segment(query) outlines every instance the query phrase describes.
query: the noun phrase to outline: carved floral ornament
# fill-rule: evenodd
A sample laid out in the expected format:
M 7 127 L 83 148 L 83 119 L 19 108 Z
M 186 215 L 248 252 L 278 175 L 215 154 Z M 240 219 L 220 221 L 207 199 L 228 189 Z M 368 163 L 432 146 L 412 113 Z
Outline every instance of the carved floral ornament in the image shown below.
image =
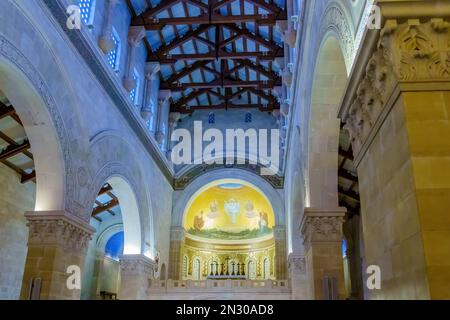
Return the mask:
M 306 216 L 302 224 L 301 231 L 305 241 L 303 242 L 306 244 L 313 242 L 317 242 L 342 241 L 342 226 L 344 218 L 341 216 Z
M 424 21 L 417 19 L 410 19 L 400 24 L 397 20 L 387 20 L 384 27 L 381 31 L 376 49 L 367 63 L 365 74 L 358 87 L 356 94 L 347 114 L 343 120 L 346 124 L 345 129 L 349 131 L 355 156 L 357 155 L 387 103 L 393 92 L 397 82 L 417 82 L 450 80 L 450 23 L 442 18 L 435 18 Z

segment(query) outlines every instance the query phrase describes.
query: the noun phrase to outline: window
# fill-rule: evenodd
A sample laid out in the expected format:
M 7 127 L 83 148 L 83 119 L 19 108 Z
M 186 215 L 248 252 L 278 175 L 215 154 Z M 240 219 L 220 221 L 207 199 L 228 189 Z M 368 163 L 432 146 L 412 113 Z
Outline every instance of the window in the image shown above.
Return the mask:
M 95 0 L 78 0 L 78 5 L 80 9 L 80 12 L 81 18 L 85 25 L 90 26 L 92 26 L 93 22 L 95 6 Z
M 252 121 L 252 115 L 249 111 L 247 114 L 246 112 L 245 119 L 245 123 L 251 123 Z
M 209 113 L 208 118 L 208 123 L 211 124 L 215 124 L 215 114 L 213 113 Z
M 113 50 L 108 54 L 107 59 L 108 62 L 113 69 L 116 73 L 119 69 L 121 48 L 120 39 L 115 29 L 113 28 L 112 34 L 111 36 L 115 46 Z
M 119 256 L 123 254 L 124 244 L 124 232 L 122 231 L 113 235 L 107 242 L 105 248 L 105 255 L 115 260 L 119 260 Z
M 133 78 L 136 84 L 135 88 L 130 92 L 130 98 L 134 105 L 138 105 L 139 101 L 139 97 L 140 81 L 140 77 L 136 69 L 134 69 Z

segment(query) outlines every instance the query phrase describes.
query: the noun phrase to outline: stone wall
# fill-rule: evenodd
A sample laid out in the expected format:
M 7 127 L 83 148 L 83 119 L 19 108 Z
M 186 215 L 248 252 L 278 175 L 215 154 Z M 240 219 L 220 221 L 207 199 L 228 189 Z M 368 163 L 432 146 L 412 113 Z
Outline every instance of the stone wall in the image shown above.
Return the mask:
M 34 209 L 35 197 L 35 185 L 32 181 L 26 184 L 20 184 L 20 178 L 10 169 L 0 164 L 0 255 L 0 300 L 7 299 L 18 299 L 20 292 L 27 248 L 28 230 L 26 226 L 26 220 L 23 213 Z

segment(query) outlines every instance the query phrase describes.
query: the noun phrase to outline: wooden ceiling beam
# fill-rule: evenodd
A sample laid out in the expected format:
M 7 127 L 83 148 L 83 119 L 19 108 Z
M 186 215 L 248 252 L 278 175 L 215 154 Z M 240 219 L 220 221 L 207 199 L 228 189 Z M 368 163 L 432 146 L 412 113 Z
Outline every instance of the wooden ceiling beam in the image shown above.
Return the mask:
M 358 177 L 350 173 L 351 172 L 343 168 L 340 168 L 338 172 L 338 176 L 342 178 L 350 181 L 356 183 L 358 183 Z
M 189 65 L 184 68 L 177 73 L 169 77 L 166 81 L 166 83 L 170 84 L 176 82 L 195 71 L 198 70 L 206 65 L 207 64 L 212 62 L 210 61 L 197 61 L 190 65 Z
M 0 153 L 0 160 L 4 160 L 8 158 L 12 157 L 30 148 L 30 144 L 28 140 L 27 140 L 22 143 L 23 144 L 17 145 L 10 145 Z
M 21 183 L 23 184 L 36 179 L 36 173 L 34 169 L 32 172 L 27 174 L 28 173 L 23 172 L 21 175 Z
M 7 106 L 2 103 L 2 105 L 0 109 L 0 119 L 2 119 L 6 117 L 11 116 L 15 114 L 15 109 L 11 106 Z
M 233 24 L 223 24 L 223 26 L 236 33 L 237 34 L 241 34 L 248 39 L 260 44 L 270 50 L 277 51 L 283 49 L 279 45 L 272 41 L 270 41 L 260 36 L 253 33 L 246 28 L 244 27 L 239 28 L 237 25 Z
M 112 186 L 108 183 L 106 183 L 101 189 L 98 194 L 98 195 L 102 195 L 108 192 L 112 191 Z
M 338 187 L 338 193 L 355 201 L 359 202 L 360 200 L 360 199 L 359 195 L 355 192 L 351 190 L 345 190 L 343 187 L 339 186 Z
M 158 14 L 167 9 L 180 2 L 182 0 L 163 0 L 165 1 L 160 1 L 159 4 L 152 8 L 147 8 L 147 10 L 142 13 L 141 16 L 145 18 L 155 17 Z
M 240 59 L 256 58 L 262 61 L 272 61 L 276 58 L 285 56 L 283 50 L 276 52 L 272 52 L 268 51 L 264 52 L 228 52 L 220 49 L 218 55 L 214 52 L 198 54 L 181 54 L 165 55 L 164 57 L 160 58 L 154 55 L 149 55 L 149 62 L 158 62 L 161 64 L 174 64 L 179 61 L 183 61 L 190 60 L 194 61 L 201 60 L 208 60 L 212 61 L 217 60 Z
M 270 112 L 276 109 L 279 109 L 279 105 L 277 103 L 273 104 L 267 104 L 265 108 L 260 104 L 235 104 L 228 102 L 224 102 L 219 104 L 213 105 L 202 105 L 188 106 L 184 108 L 179 108 L 181 107 L 171 109 L 171 112 L 177 112 L 190 114 L 197 110 L 223 109 L 258 109 L 263 112 Z
M 99 214 L 115 207 L 119 205 L 119 203 L 118 199 L 113 199 L 109 201 L 108 202 L 101 205 L 99 205 L 93 209 L 92 214 L 92 216 L 95 216 Z
M 265 2 L 264 0 L 246 0 L 246 1 L 255 5 L 258 7 L 263 9 L 271 13 L 281 17 L 286 17 L 286 11 L 283 10 L 283 9 L 272 3 Z
M 339 147 L 339 155 L 347 159 L 352 161 L 354 160 L 353 153 L 351 151 L 345 150 L 341 147 Z
M 257 23 L 260 25 L 267 25 L 274 26 L 279 19 L 274 15 L 232 15 L 226 16 L 215 14 L 210 17 L 209 15 L 204 15 L 193 17 L 159 18 L 161 19 L 153 18 L 145 18 L 142 16 L 138 16 L 132 19 L 131 26 L 143 26 L 147 30 L 162 30 L 165 26 L 176 25 L 204 25 L 202 24 L 218 25 L 228 23 L 239 23 L 252 22 Z
M 280 79 L 273 81 L 269 80 L 257 81 L 230 80 L 221 81 L 221 79 L 217 79 L 210 82 L 200 82 L 184 83 L 172 84 L 165 82 L 160 85 L 160 90 L 183 91 L 190 88 L 193 89 L 206 89 L 221 88 L 244 87 L 252 87 L 260 89 L 271 89 L 282 84 Z

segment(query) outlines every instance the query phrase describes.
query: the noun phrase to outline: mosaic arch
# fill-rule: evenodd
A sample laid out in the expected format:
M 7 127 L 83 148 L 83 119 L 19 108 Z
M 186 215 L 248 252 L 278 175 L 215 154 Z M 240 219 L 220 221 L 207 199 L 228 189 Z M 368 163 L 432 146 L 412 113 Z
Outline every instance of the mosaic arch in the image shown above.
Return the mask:
M 273 229 L 275 222 L 274 212 L 272 206 L 267 198 L 258 188 L 247 182 L 236 179 L 223 179 L 212 182 L 196 192 L 188 203 L 185 211 L 183 225 L 188 237 L 198 240 L 202 240 L 213 239 L 228 242 L 243 242 L 256 241 L 273 238 Z

